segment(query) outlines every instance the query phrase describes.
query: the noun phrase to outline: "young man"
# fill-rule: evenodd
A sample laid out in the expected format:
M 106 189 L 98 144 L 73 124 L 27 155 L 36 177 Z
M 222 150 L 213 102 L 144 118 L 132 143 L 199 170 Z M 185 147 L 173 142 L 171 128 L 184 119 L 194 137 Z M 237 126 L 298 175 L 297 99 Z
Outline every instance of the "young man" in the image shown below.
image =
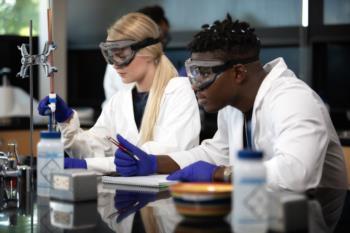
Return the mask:
M 246 148 L 264 151 L 264 161 L 267 171 L 267 180 L 269 188 L 301 191 L 319 186 L 338 188 L 346 188 L 347 183 L 345 165 L 341 146 L 327 110 L 319 96 L 293 73 L 287 66 L 282 58 L 278 58 L 262 66 L 259 60 L 260 42 L 253 29 L 245 22 L 233 21 L 229 15 L 222 21 L 216 21 L 212 26 L 204 25 L 201 30 L 194 38 L 189 46 L 192 53 L 191 57 L 186 63 L 187 72 L 190 77 L 200 105 L 208 112 L 218 111 L 218 130 L 212 139 L 206 140 L 199 146 L 188 151 L 173 153 L 167 156 L 158 156 L 154 172 L 164 173 L 173 171 L 179 168 L 184 168 L 170 175 L 167 179 L 178 179 L 184 181 L 197 181 L 228 180 L 230 173 L 230 168 L 234 169 L 234 162 L 237 151 Z M 118 149 L 115 161 L 116 165 L 126 168 L 130 168 L 131 160 Z M 136 154 L 141 154 L 139 150 L 119 136 L 120 141 Z M 142 155 L 143 161 L 149 161 L 149 157 Z M 229 163 L 233 167 L 226 167 Z

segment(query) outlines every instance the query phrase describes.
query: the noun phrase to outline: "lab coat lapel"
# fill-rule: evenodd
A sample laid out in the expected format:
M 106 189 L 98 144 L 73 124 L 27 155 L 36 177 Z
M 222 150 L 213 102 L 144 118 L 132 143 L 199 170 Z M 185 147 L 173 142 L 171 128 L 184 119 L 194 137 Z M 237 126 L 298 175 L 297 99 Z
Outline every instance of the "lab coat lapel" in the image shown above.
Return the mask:
M 258 135 L 259 128 L 258 124 L 257 119 L 258 112 L 263 102 L 264 98 L 268 92 L 271 87 L 273 81 L 280 77 L 283 72 L 287 69 L 287 66 L 284 61 L 283 58 L 277 58 L 272 61 L 268 63 L 263 67 L 266 72 L 268 73 L 261 84 L 254 102 L 252 117 L 252 121 L 251 125 L 252 129 L 251 131 L 252 135 L 252 145 L 255 149 L 256 139 L 253 135 Z
M 223 120 L 224 118 L 227 122 L 228 143 L 229 145 L 229 160 L 231 165 L 235 164 L 237 157 L 237 155 L 238 151 L 243 149 L 243 122 L 244 120 L 243 113 L 239 110 L 231 106 L 227 106 L 226 109 L 223 110 L 222 114 L 224 114 Z
M 232 143 L 232 148 L 234 148 L 234 151 L 229 152 L 232 154 L 230 155 L 234 155 L 234 162 L 237 158 L 238 151 L 244 149 L 243 136 L 244 119 L 244 115 L 241 111 L 237 111 L 236 117 L 233 120 L 232 124 L 236 124 L 238 126 L 233 128 L 235 130 L 232 133 L 233 137 L 237 140 L 230 140 L 230 143 Z M 232 161 L 231 164 L 233 164 Z M 231 157 L 233 156 L 229 156 Z
M 139 137 L 140 137 L 135 120 L 134 112 L 133 107 L 132 93 L 132 89 L 131 88 L 128 92 L 128 98 L 127 96 L 125 107 L 126 115 L 130 117 L 130 119 L 129 119 L 131 123 L 130 125 L 131 127 L 130 131 L 135 135 L 137 135 L 137 141 L 139 141 Z

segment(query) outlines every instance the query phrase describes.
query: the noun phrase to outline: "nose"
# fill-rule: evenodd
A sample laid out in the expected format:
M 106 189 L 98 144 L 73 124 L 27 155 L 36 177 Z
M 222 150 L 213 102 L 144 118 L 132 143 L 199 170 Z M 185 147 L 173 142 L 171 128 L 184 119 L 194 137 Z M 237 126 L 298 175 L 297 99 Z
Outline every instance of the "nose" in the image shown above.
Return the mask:
M 204 93 L 202 91 L 198 90 L 196 92 L 196 96 L 198 99 L 203 98 L 205 97 Z
M 192 86 L 193 91 L 197 93 L 198 92 L 202 90 L 198 87 L 199 86 L 193 83 L 191 86 Z
M 118 72 L 122 71 L 124 67 L 119 66 L 115 64 L 113 64 L 113 68 Z

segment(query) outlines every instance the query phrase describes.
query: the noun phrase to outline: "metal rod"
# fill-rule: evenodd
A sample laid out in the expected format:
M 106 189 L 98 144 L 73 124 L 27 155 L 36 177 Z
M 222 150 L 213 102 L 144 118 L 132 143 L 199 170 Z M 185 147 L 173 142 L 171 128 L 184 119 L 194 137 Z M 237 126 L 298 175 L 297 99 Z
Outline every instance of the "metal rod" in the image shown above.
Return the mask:
M 34 66 L 30 65 L 30 75 L 29 79 L 30 91 L 30 165 L 31 171 L 33 171 L 33 159 L 34 154 L 33 149 L 33 133 L 34 129 L 33 124 L 33 67 Z M 30 20 L 29 31 L 29 51 L 31 58 L 33 54 L 33 45 L 32 26 L 32 20 Z M 31 179 L 30 177 L 31 183 L 31 187 L 34 188 L 34 181 L 32 172 L 31 173 Z
M 47 10 L 48 31 L 48 41 L 49 45 L 53 41 L 52 18 L 51 1 L 49 1 L 49 7 Z M 51 72 L 48 76 L 50 80 L 50 94 L 54 94 L 55 93 L 54 82 L 54 72 Z M 53 129 L 55 125 L 55 112 L 52 111 L 49 121 L 49 131 L 53 131 L 55 129 Z M 51 52 L 48 57 L 48 62 L 52 67 L 54 64 L 53 57 L 53 53 Z
M 48 28 L 48 42 L 51 43 L 52 43 L 52 11 L 49 7 L 47 10 Z M 53 71 L 50 75 L 49 73 L 50 83 L 50 93 L 54 93 L 54 73 Z M 54 63 L 53 60 L 53 53 L 50 53 L 48 57 L 48 58 L 49 63 L 52 67 Z

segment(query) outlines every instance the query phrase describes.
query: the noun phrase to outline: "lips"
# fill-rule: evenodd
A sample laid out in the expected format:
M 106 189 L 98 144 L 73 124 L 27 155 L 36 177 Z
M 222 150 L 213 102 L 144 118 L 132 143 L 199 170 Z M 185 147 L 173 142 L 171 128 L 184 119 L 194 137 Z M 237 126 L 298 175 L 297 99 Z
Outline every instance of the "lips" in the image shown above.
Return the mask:
M 196 94 L 197 100 L 199 105 L 203 105 L 206 104 L 207 101 L 205 95 L 201 92 L 197 92 Z
M 126 77 L 126 73 L 122 73 L 118 72 L 119 76 L 123 78 L 125 78 Z
M 198 104 L 202 106 L 206 105 L 207 101 L 205 98 L 198 98 Z

